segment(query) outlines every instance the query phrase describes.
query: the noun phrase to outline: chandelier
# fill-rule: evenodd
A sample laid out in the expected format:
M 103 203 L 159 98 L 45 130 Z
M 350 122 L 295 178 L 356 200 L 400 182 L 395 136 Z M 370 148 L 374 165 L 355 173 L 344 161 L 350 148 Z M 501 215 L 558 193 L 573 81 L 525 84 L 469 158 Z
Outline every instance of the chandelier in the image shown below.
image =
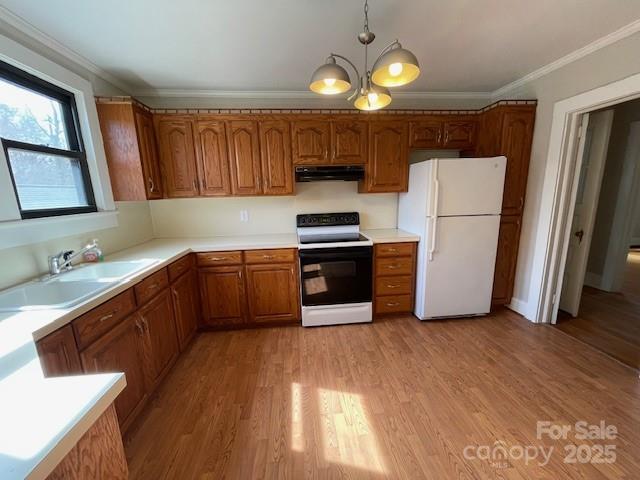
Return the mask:
M 368 70 L 368 45 L 374 41 L 376 35 L 369 30 L 368 19 L 368 0 L 364 1 L 364 31 L 357 36 L 359 42 L 364 45 L 365 50 L 364 59 L 364 76 L 360 75 L 358 69 L 348 58 L 335 53 L 331 53 L 324 64 L 317 69 L 312 76 L 309 87 L 315 93 L 326 95 L 334 95 L 344 93 L 352 89 L 352 85 L 348 72 L 337 61 L 342 60 L 352 67 L 355 72 L 357 80 L 353 93 L 348 97 L 349 102 L 355 98 L 354 105 L 359 110 L 377 110 L 383 108 L 391 103 L 391 96 L 388 87 L 396 87 L 408 84 L 415 80 L 420 74 L 419 64 L 414 54 L 403 48 L 397 39 L 384 48 L 374 63 L 372 69 Z

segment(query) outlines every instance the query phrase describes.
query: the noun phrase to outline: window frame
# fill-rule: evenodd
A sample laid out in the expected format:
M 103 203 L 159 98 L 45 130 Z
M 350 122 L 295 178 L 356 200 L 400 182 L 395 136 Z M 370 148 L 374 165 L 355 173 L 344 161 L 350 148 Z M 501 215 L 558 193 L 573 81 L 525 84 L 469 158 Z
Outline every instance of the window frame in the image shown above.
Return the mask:
M 0 79 L 48 97 L 58 102 L 61 106 L 69 150 L 63 149 L 0 137 L 19 212 L 22 219 L 28 219 L 41 218 L 97 212 L 98 210 L 92 184 L 90 172 L 81 132 L 77 106 L 74 94 L 49 82 L 7 63 L 0 60 Z M 30 152 L 50 154 L 64 157 L 77 159 L 80 166 L 82 181 L 88 205 L 76 207 L 62 207 L 31 210 L 23 210 L 8 152 L 12 148 Z

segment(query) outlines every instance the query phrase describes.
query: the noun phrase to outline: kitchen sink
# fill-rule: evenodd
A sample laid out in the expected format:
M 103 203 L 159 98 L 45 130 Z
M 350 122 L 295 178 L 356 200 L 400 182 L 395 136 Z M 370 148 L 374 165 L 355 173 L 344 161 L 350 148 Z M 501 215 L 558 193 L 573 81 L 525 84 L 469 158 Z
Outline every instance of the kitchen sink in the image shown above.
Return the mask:
M 86 264 L 76 267 L 72 270 L 44 280 L 35 280 L 0 292 L 0 312 L 15 311 L 26 311 L 69 308 L 112 286 L 119 281 L 156 262 L 156 260 L 146 259 L 138 261 L 111 262 L 92 264 Z
M 56 279 L 47 281 L 34 281 L 0 292 L 0 311 L 21 311 L 68 308 L 111 286 L 112 282 L 88 281 L 59 281 Z
M 56 281 L 65 282 L 71 282 L 89 280 L 89 281 L 110 282 L 119 281 L 156 262 L 157 260 L 147 259 L 136 261 L 120 261 L 90 264 L 83 264 L 68 272 L 63 273 L 56 277 Z

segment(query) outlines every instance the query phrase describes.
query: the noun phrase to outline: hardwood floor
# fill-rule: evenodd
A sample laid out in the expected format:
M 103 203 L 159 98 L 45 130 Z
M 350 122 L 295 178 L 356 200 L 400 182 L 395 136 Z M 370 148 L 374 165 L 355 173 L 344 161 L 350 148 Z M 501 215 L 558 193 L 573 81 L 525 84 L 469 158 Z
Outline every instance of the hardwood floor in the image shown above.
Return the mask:
M 549 326 L 534 325 L 504 309 L 485 318 L 424 322 L 408 316 L 378 320 L 371 324 L 315 328 L 287 327 L 200 334 L 179 360 L 144 413 L 130 431 L 125 447 L 132 479 L 301 479 L 348 478 L 465 479 L 488 478 L 511 479 L 640 479 L 640 380 L 632 370 Z M 536 421 L 573 425 L 581 419 L 594 425 L 603 420 L 619 429 L 616 440 L 577 440 L 572 430 L 567 441 L 536 439 Z M 517 446 L 555 447 L 546 466 L 519 458 L 500 460 L 470 458 L 478 446 L 492 447 L 500 441 L 517 456 Z M 617 457 L 615 463 L 563 463 L 566 443 L 579 445 L 614 444 Z
M 574 318 L 564 312 L 559 312 L 557 328 L 570 335 L 610 355 L 633 368 L 640 369 L 640 251 L 631 251 L 628 256 L 622 291 L 618 293 L 612 293 L 585 286 L 583 290 L 579 313 L 578 317 Z

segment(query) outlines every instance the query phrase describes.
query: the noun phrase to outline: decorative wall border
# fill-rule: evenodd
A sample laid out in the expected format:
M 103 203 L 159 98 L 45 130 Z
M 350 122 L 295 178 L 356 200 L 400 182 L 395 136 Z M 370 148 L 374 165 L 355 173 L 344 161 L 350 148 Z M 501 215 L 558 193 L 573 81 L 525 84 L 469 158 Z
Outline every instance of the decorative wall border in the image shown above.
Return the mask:
M 131 96 L 96 96 L 96 103 L 121 103 L 134 104 L 147 111 L 154 114 L 178 114 L 241 115 L 254 114 L 258 115 L 277 114 L 313 114 L 336 115 L 418 115 L 478 115 L 499 106 L 507 106 L 536 105 L 538 100 L 501 100 L 479 109 L 390 109 L 373 112 L 365 112 L 354 109 L 293 109 L 289 108 L 277 109 L 222 109 L 200 108 L 151 108 Z

